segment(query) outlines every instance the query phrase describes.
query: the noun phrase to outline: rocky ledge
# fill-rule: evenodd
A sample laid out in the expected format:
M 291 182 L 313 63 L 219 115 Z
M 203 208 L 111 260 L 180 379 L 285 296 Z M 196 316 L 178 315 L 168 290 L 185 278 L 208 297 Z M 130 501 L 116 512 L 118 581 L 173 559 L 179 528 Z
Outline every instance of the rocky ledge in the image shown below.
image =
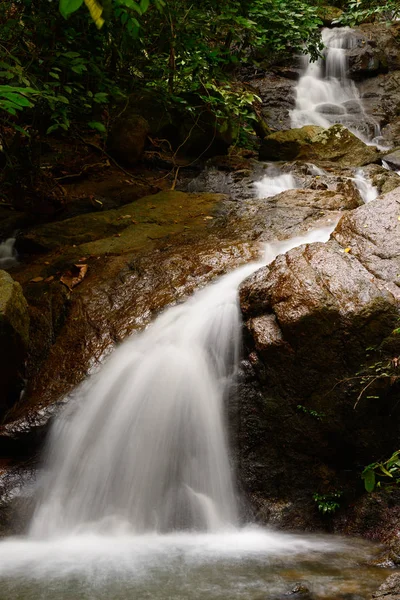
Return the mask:
M 394 330 L 399 327 L 400 311 L 400 187 L 342 216 L 329 242 L 301 246 L 279 257 L 268 267 L 260 269 L 243 283 L 239 291 L 246 332 L 246 358 L 243 362 L 237 398 L 230 408 L 232 435 L 235 440 L 240 484 L 248 505 L 259 520 L 278 526 L 306 530 L 323 527 L 362 536 L 366 533 L 360 514 L 365 514 L 365 495 L 360 475 L 365 466 L 392 453 L 398 447 L 400 435 L 398 420 L 400 415 L 398 378 L 381 376 L 376 364 L 397 368 L 397 357 L 400 352 L 400 336 Z M 374 526 L 369 527 L 369 537 L 391 544 L 398 549 L 398 527 L 390 493 L 374 509 Z M 341 509 L 335 517 L 319 517 L 315 495 L 328 498 L 337 492 Z M 351 529 L 350 522 L 359 524 Z

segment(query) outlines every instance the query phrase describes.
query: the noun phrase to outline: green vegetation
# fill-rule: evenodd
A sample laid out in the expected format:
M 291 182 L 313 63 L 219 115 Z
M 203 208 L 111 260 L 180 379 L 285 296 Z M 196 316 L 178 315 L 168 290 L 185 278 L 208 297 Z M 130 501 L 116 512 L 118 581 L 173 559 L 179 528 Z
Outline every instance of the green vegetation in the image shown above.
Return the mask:
M 366 491 L 371 492 L 377 488 L 398 486 L 400 483 L 400 450 L 396 450 L 390 458 L 381 462 L 375 462 L 365 467 L 361 476 L 364 481 Z
M 305 414 L 307 414 L 320 421 L 321 420 L 326 416 L 324 413 L 320 413 L 312 409 L 308 409 L 308 408 L 298 403 L 297 408 L 297 409 Z
M 252 90 L 234 77 L 235 70 L 244 63 L 251 64 L 287 56 L 294 52 L 310 52 L 315 58 L 320 50 L 319 19 L 316 7 L 304 0 L 139 0 L 60 0 L 59 11 L 53 3 L 40 0 L 4 0 L 0 6 L 1 45 L 0 49 L 0 142 L 9 167 L 34 162 L 36 143 L 47 135 L 73 134 L 83 128 L 99 132 L 105 136 L 115 116 L 120 114 L 130 95 L 146 90 L 167 110 L 172 108 L 189 117 L 204 112 L 216 116 L 219 126 L 233 119 L 243 126 L 255 120 L 254 104 L 257 98 Z
M 398 0 L 387 0 L 385 3 L 380 0 L 352 0 L 342 7 L 346 10 L 335 22 L 341 25 L 347 25 L 352 27 L 363 22 L 378 21 L 388 21 L 396 19 L 400 16 L 400 5 Z
M 343 492 L 337 490 L 327 494 L 314 493 L 313 496 L 314 501 L 317 503 L 318 510 L 325 515 L 330 515 L 337 511 L 340 507 L 340 500 L 343 495 Z

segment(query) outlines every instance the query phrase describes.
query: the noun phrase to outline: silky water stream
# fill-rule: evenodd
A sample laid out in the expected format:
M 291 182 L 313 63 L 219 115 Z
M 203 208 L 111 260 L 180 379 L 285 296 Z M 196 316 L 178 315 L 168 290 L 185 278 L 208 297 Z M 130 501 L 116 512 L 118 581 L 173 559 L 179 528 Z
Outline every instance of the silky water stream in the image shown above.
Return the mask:
M 335 223 L 327 223 L 325 227 L 309 231 L 304 236 L 267 245 L 263 262 L 243 266 L 200 291 L 184 303 L 168 309 L 147 329 L 125 341 L 109 358 L 100 370 L 80 386 L 52 429 L 46 453 L 46 461 L 37 486 L 37 506 L 27 535 L 0 542 L 0 600 L 126 600 L 131 599 L 218 600 L 276 600 L 302 582 L 320 599 L 367 598 L 386 576 L 382 568 L 367 566 L 377 550 L 364 542 L 326 536 L 294 535 L 241 523 L 226 439 L 223 410 L 235 377 L 240 353 L 241 320 L 237 296 L 238 284 L 263 264 L 269 263 L 279 254 L 301 244 L 328 240 Z M 274 193 L 295 185 L 293 179 L 280 175 L 264 179 L 257 193 L 268 196 L 269 185 Z

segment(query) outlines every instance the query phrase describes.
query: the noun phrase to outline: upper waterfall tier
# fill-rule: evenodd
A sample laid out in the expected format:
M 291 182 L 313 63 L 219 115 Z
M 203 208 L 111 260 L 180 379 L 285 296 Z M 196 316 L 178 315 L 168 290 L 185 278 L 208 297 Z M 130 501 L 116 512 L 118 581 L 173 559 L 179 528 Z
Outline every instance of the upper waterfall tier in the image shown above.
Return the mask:
M 358 91 L 354 83 L 347 77 L 348 65 L 347 51 L 351 49 L 357 42 L 354 32 L 349 27 L 328 29 L 322 30 L 322 38 L 325 47 L 323 57 L 316 62 L 311 62 L 309 55 L 304 57 L 304 70 L 296 88 L 296 104 L 294 109 L 291 113 L 291 127 L 300 127 L 311 124 L 328 128 L 335 123 L 341 123 L 354 133 L 365 140 L 371 140 L 380 134 L 379 127 L 375 120 L 365 113 Z

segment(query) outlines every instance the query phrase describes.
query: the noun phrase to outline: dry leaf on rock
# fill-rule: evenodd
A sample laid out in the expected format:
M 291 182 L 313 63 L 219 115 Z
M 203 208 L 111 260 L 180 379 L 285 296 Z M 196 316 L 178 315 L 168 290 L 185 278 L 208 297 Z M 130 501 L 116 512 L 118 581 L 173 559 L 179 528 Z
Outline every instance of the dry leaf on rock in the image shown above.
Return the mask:
M 86 275 L 88 268 L 88 264 L 76 264 L 61 276 L 60 281 L 62 283 L 70 290 L 71 290 L 75 287 L 81 283 Z

